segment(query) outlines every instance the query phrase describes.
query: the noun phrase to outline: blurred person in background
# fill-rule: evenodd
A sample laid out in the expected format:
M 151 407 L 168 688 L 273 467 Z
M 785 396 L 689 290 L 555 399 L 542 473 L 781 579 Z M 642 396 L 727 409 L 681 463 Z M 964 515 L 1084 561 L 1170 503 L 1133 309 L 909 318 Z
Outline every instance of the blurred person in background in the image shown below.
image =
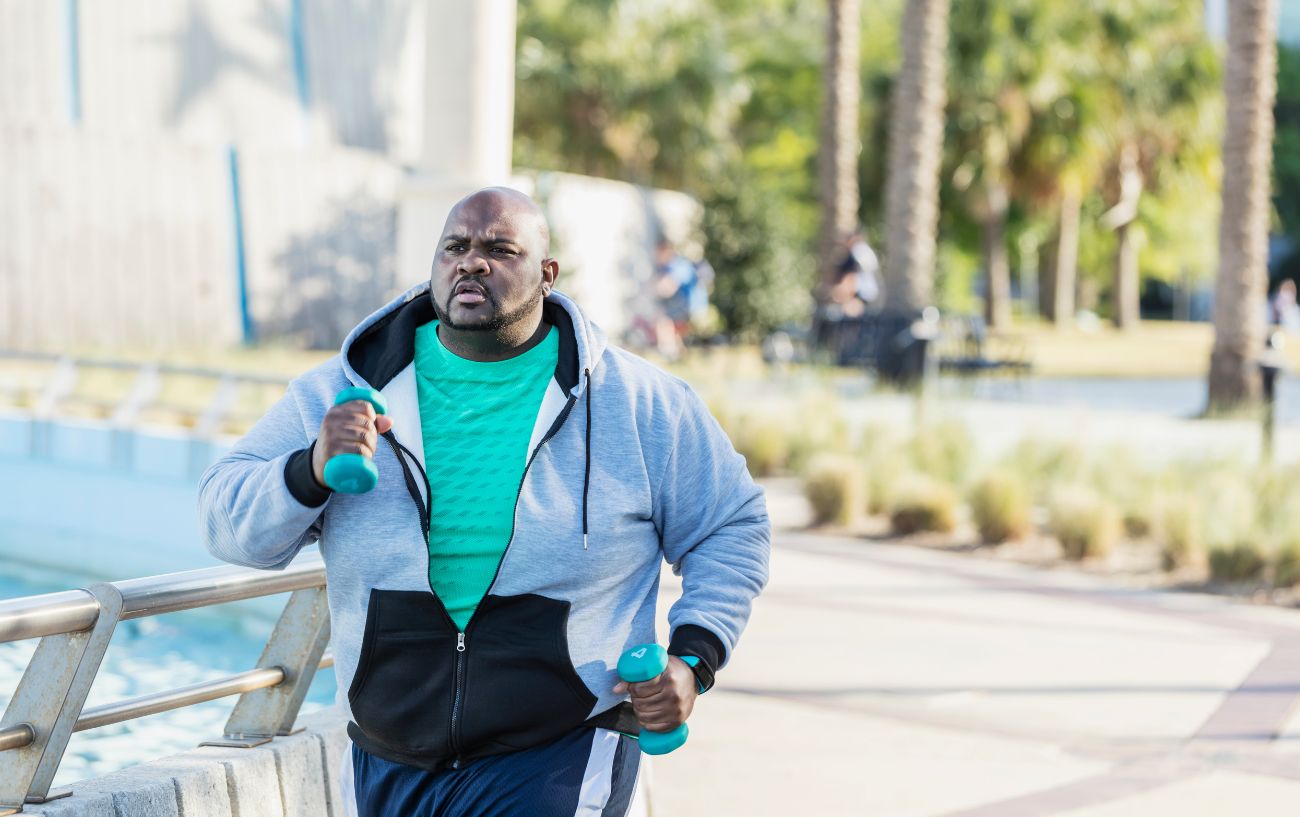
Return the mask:
M 1276 291 L 1269 302 L 1269 324 L 1280 328 L 1288 334 L 1295 334 L 1300 332 L 1300 307 L 1297 303 L 1297 287 L 1294 279 L 1286 278 L 1280 282 Z
M 199 499 L 206 545 L 220 559 L 253 567 L 283 569 L 304 546 L 318 540 L 326 568 L 335 666 L 354 749 L 342 772 L 362 817 L 636 814 L 641 751 L 629 734 L 670 731 L 684 722 L 734 648 L 767 575 L 770 528 L 763 495 L 727 438 L 690 386 L 609 343 L 578 305 L 554 289 L 560 266 L 549 254 L 549 228 L 536 203 L 518 191 L 489 187 L 453 207 L 438 244 L 431 277 L 368 317 L 348 335 L 340 354 L 292 382 L 286 395 L 200 480 Z M 653 681 L 624 685 L 614 669 L 622 652 L 654 640 L 660 569 L 666 559 L 682 574 L 684 591 L 669 612 L 668 669 Z M 324 465 L 340 453 L 370 457 L 381 477 L 366 494 L 335 493 L 327 484 Z M 334 402 L 349 387 L 378 389 L 388 409 L 378 414 L 368 398 Z
M 713 269 L 706 261 L 694 262 L 679 252 L 671 240 L 662 237 L 656 248 L 654 288 L 660 311 L 656 332 L 658 351 L 668 360 L 678 360 L 693 326 L 701 326 L 708 316 L 709 295 L 713 279 Z
M 830 290 L 830 300 L 839 305 L 845 317 L 859 317 L 878 303 L 881 293 L 879 277 L 879 261 L 875 253 L 866 241 L 860 230 L 847 236 L 844 241 L 844 254 L 836 269 L 836 279 Z
M 836 267 L 836 277 L 828 289 L 823 313 L 827 324 L 827 341 L 838 365 L 852 365 L 863 362 L 866 326 L 864 316 L 878 305 L 881 299 L 878 258 L 866 241 L 861 231 L 856 231 L 844 237 L 842 258 Z

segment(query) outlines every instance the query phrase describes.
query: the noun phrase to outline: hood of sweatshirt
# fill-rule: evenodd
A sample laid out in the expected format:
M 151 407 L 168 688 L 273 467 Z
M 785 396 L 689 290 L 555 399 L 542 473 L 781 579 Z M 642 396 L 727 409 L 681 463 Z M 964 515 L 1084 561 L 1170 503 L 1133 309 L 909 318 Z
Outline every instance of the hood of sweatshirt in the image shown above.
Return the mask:
M 412 363 L 416 329 L 435 318 L 429 282 L 425 281 L 407 291 L 366 318 L 351 331 L 342 344 L 341 355 L 344 372 L 355 385 L 368 386 L 382 390 Z M 543 320 L 559 328 L 559 356 L 555 376 L 556 383 L 565 396 L 580 395 L 587 386 L 582 375 L 595 369 L 608 345 L 602 330 L 589 321 L 573 301 L 558 291 L 553 291 L 543 301 Z
M 436 318 L 428 280 L 410 289 L 362 321 L 345 339 L 340 352 L 344 372 L 353 385 L 373 387 L 386 395 L 394 424 L 393 439 L 418 462 L 422 477 L 427 469 L 422 444 L 422 432 L 413 364 L 415 330 Z M 584 549 L 587 545 L 590 524 L 589 503 L 591 468 L 591 374 L 598 366 L 608 343 L 604 334 L 566 295 L 554 290 L 543 301 L 543 321 L 557 328 L 559 345 L 556 368 L 535 423 L 528 449 L 530 453 L 565 419 L 575 403 L 585 397 L 586 423 L 581 519 Z M 417 500 L 426 504 L 423 515 L 426 536 L 431 512 L 427 490 L 420 490 Z

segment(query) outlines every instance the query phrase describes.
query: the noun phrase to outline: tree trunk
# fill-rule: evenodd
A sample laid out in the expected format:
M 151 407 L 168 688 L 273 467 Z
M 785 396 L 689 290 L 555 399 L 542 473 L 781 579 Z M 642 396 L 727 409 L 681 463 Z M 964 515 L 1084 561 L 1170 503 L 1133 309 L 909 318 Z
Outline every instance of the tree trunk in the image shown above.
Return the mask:
M 1119 186 L 1119 198 L 1115 206 L 1102 216 L 1102 224 L 1116 233 L 1116 251 L 1111 299 L 1113 321 L 1119 329 L 1128 330 L 1136 327 L 1140 319 L 1138 290 L 1139 286 L 1138 248 L 1132 226 L 1138 217 L 1139 205 L 1145 182 L 1140 166 L 1140 154 L 1136 144 L 1126 144 L 1120 151 L 1118 164 Z
M 827 55 L 823 76 L 824 83 L 823 116 L 819 154 L 820 174 L 821 226 L 819 241 L 820 279 L 824 288 L 833 283 L 838 265 L 846 253 L 844 239 L 857 228 L 859 207 L 858 162 L 860 149 L 859 128 L 859 106 L 861 91 L 859 60 L 861 19 L 860 0 L 830 0 L 827 39 Z
M 988 328 L 1007 329 L 1011 322 L 1011 303 L 1009 258 L 1006 246 L 1006 226 L 1007 204 L 1005 192 L 994 191 L 990 194 L 988 213 L 982 225 L 983 258 L 986 280 L 985 321 Z
M 902 63 L 892 98 L 886 212 L 888 244 L 886 262 L 887 306 L 913 312 L 932 304 L 938 209 L 939 170 L 943 144 L 944 110 L 946 98 L 945 53 L 947 47 L 949 0 L 907 0 L 901 30 Z
M 1130 222 L 1119 226 L 1116 230 L 1117 245 L 1112 296 L 1113 320 L 1117 328 L 1124 330 L 1136 328 L 1140 320 L 1138 246 Z
M 1055 322 L 1057 319 L 1055 310 L 1056 306 L 1055 288 L 1057 279 L 1056 268 L 1056 258 L 1058 251 L 1058 241 L 1054 232 L 1040 247 L 1039 286 L 1039 313 L 1048 320 Z
M 1277 0 L 1236 0 L 1229 4 L 1228 56 L 1225 83 L 1227 113 L 1223 152 L 1222 212 L 1220 226 L 1220 261 L 1215 292 L 1214 316 L 1215 336 L 1208 384 L 1209 407 L 1212 412 L 1258 402 L 1262 393 L 1257 361 L 1265 340 L 1264 304 L 1266 295 L 1271 152 L 1274 125 L 1273 110 L 1276 93 L 1276 48 Z
M 1067 328 L 1072 325 L 1076 309 L 1075 299 L 1082 199 L 1080 192 L 1068 185 L 1060 198 L 1054 257 L 1054 272 L 1051 317 L 1057 328 Z

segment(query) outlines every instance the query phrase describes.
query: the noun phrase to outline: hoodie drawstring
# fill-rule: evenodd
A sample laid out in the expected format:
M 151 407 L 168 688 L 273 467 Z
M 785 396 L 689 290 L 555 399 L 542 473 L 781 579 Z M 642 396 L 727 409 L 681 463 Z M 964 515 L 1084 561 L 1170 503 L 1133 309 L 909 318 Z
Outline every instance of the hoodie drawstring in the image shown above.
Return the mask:
M 592 422 L 590 369 L 585 369 L 584 373 L 586 380 L 586 392 L 585 396 L 586 406 L 585 464 L 582 506 L 582 529 L 584 550 L 588 550 L 588 497 L 590 481 L 591 461 L 591 430 Z

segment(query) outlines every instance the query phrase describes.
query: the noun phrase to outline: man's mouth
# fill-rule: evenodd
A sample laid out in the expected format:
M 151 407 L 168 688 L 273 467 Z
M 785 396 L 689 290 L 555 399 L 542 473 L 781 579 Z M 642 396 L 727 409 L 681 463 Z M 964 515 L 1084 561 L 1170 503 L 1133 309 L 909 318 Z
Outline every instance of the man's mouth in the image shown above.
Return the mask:
M 481 304 L 487 301 L 487 292 L 480 284 L 470 281 L 463 281 L 455 287 L 453 294 L 453 301 L 459 304 L 470 306 Z

